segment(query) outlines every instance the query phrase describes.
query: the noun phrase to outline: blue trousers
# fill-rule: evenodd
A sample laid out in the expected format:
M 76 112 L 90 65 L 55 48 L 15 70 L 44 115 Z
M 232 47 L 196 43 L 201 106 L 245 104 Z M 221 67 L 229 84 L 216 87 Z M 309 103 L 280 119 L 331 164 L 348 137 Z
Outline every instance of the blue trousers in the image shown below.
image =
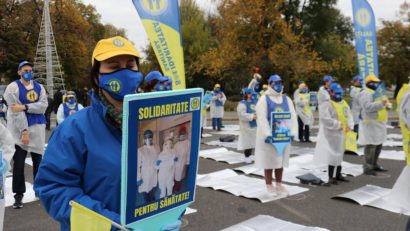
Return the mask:
M 212 126 L 214 130 L 216 128 L 221 129 L 222 127 L 222 118 L 212 118 Z

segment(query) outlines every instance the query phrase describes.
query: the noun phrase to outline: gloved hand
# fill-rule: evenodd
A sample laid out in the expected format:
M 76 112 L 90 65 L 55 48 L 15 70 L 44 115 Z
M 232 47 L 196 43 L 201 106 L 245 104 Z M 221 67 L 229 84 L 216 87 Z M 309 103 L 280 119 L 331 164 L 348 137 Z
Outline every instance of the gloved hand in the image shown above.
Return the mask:
M 141 186 L 143 184 L 143 180 L 142 179 L 137 181 L 137 186 Z
M 166 225 L 159 230 L 163 231 L 179 231 L 181 227 L 182 222 L 179 220 L 178 220 L 173 223 Z
M 159 166 L 160 165 L 162 161 L 161 160 L 157 160 L 156 162 L 156 166 Z
M 174 160 L 174 162 L 177 162 L 178 161 L 178 157 L 175 157 Z
M 272 143 L 272 136 L 269 136 L 265 138 L 265 143 Z

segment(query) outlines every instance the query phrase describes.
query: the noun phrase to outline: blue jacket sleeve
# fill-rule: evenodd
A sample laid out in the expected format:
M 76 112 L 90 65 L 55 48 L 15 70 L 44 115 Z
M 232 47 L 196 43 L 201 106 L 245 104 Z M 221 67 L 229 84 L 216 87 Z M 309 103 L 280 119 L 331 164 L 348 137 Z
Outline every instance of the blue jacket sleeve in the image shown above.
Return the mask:
M 40 165 L 39 170 L 34 183 L 34 190 L 39 197 L 46 210 L 53 218 L 61 223 L 62 230 L 69 230 L 70 220 L 70 207 L 69 202 L 73 200 L 90 209 L 120 224 L 120 215 L 105 208 L 105 206 L 102 202 L 95 200 L 85 193 L 82 187 L 84 181 L 82 176 L 86 166 L 87 147 L 85 143 L 85 138 L 78 124 L 61 124 L 54 132 L 49 141 L 48 146 L 43 159 Z

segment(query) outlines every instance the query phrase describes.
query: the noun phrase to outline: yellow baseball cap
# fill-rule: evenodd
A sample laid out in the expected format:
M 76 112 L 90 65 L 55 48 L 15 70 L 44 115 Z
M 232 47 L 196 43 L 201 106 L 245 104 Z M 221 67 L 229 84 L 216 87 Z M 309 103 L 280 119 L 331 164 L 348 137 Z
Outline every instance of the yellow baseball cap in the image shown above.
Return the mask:
M 221 86 L 220 84 L 215 84 L 214 88 L 218 87 L 222 87 Z
M 380 82 L 380 79 L 373 74 L 368 75 L 365 79 L 365 83 L 372 82 Z
M 308 86 L 304 83 L 301 83 L 299 86 L 300 90 L 302 88 L 304 88 Z
M 138 52 L 134 47 L 131 42 L 130 42 L 126 39 L 120 36 L 116 36 L 114 37 L 100 40 L 97 44 L 93 52 L 92 59 L 92 65 L 94 65 L 94 60 L 101 61 L 103 61 L 115 56 L 122 55 L 131 55 L 139 58 L 141 56 Z

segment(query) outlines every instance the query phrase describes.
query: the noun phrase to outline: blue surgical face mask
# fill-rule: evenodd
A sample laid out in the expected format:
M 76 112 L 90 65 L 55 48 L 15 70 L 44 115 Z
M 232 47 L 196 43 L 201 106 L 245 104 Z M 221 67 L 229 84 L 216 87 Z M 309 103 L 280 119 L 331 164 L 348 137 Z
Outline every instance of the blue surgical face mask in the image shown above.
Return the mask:
M 220 88 L 215 88 L 215 90 L 214 91 L 218 93 L 219 91 L 220 93 Z
M 367 87 L 373 90 L 376 90 L 380 84 L 379 82 L 371 82 L 367 84 Z
M 342 101 L 343 97 L 343 93 L 336 93 L 332 96 L 332 100 L 336 101 L 334 102 L 338 102 Z
M 152 145 L 153 144 L 153 140 L 150 138 L 145 138 L 144 140 L 144 144 L 148 146 Z
M 252 94 L 250 98 L 251 98 L 252 102 L 253 101 L 257 100 L 257 95 L 256 94 Z
M 157 91 L 167 91 L 172 90 L 172 84 L 165 84 L 165 82 L 159 82 L 155 85 L 154 89 Z
M 77 98 L 73 98 L 71 97 L 67 99 L 67 102 L 70 104 L 75 104 L 77 102 L 76 99 Z
M 33 79 L 33 73 L 31 72 L 22 72 L 21 76 L 25 81 L 29 81 Z
M 303 88 L 299 91 L 303 94 L 304 94 L 308 93 L 308 89 L 307 88 Z
M 137 92 L 139 86 L 143 80 L 143 76 L 141 72 L 128 69 L 121 69 L 111 73 L 101 73 L 99 79 L 99 87 L 107 91 L 110 95 L 110 96 L 119 101 L 123 101 L 125 95 L 129 94 L 133 94 Z
M 281 93 L 283 89 L 283 85 L 281 84 L 274 84 L 270 87 L 272 87 L 272 89 L 278 93 Z

